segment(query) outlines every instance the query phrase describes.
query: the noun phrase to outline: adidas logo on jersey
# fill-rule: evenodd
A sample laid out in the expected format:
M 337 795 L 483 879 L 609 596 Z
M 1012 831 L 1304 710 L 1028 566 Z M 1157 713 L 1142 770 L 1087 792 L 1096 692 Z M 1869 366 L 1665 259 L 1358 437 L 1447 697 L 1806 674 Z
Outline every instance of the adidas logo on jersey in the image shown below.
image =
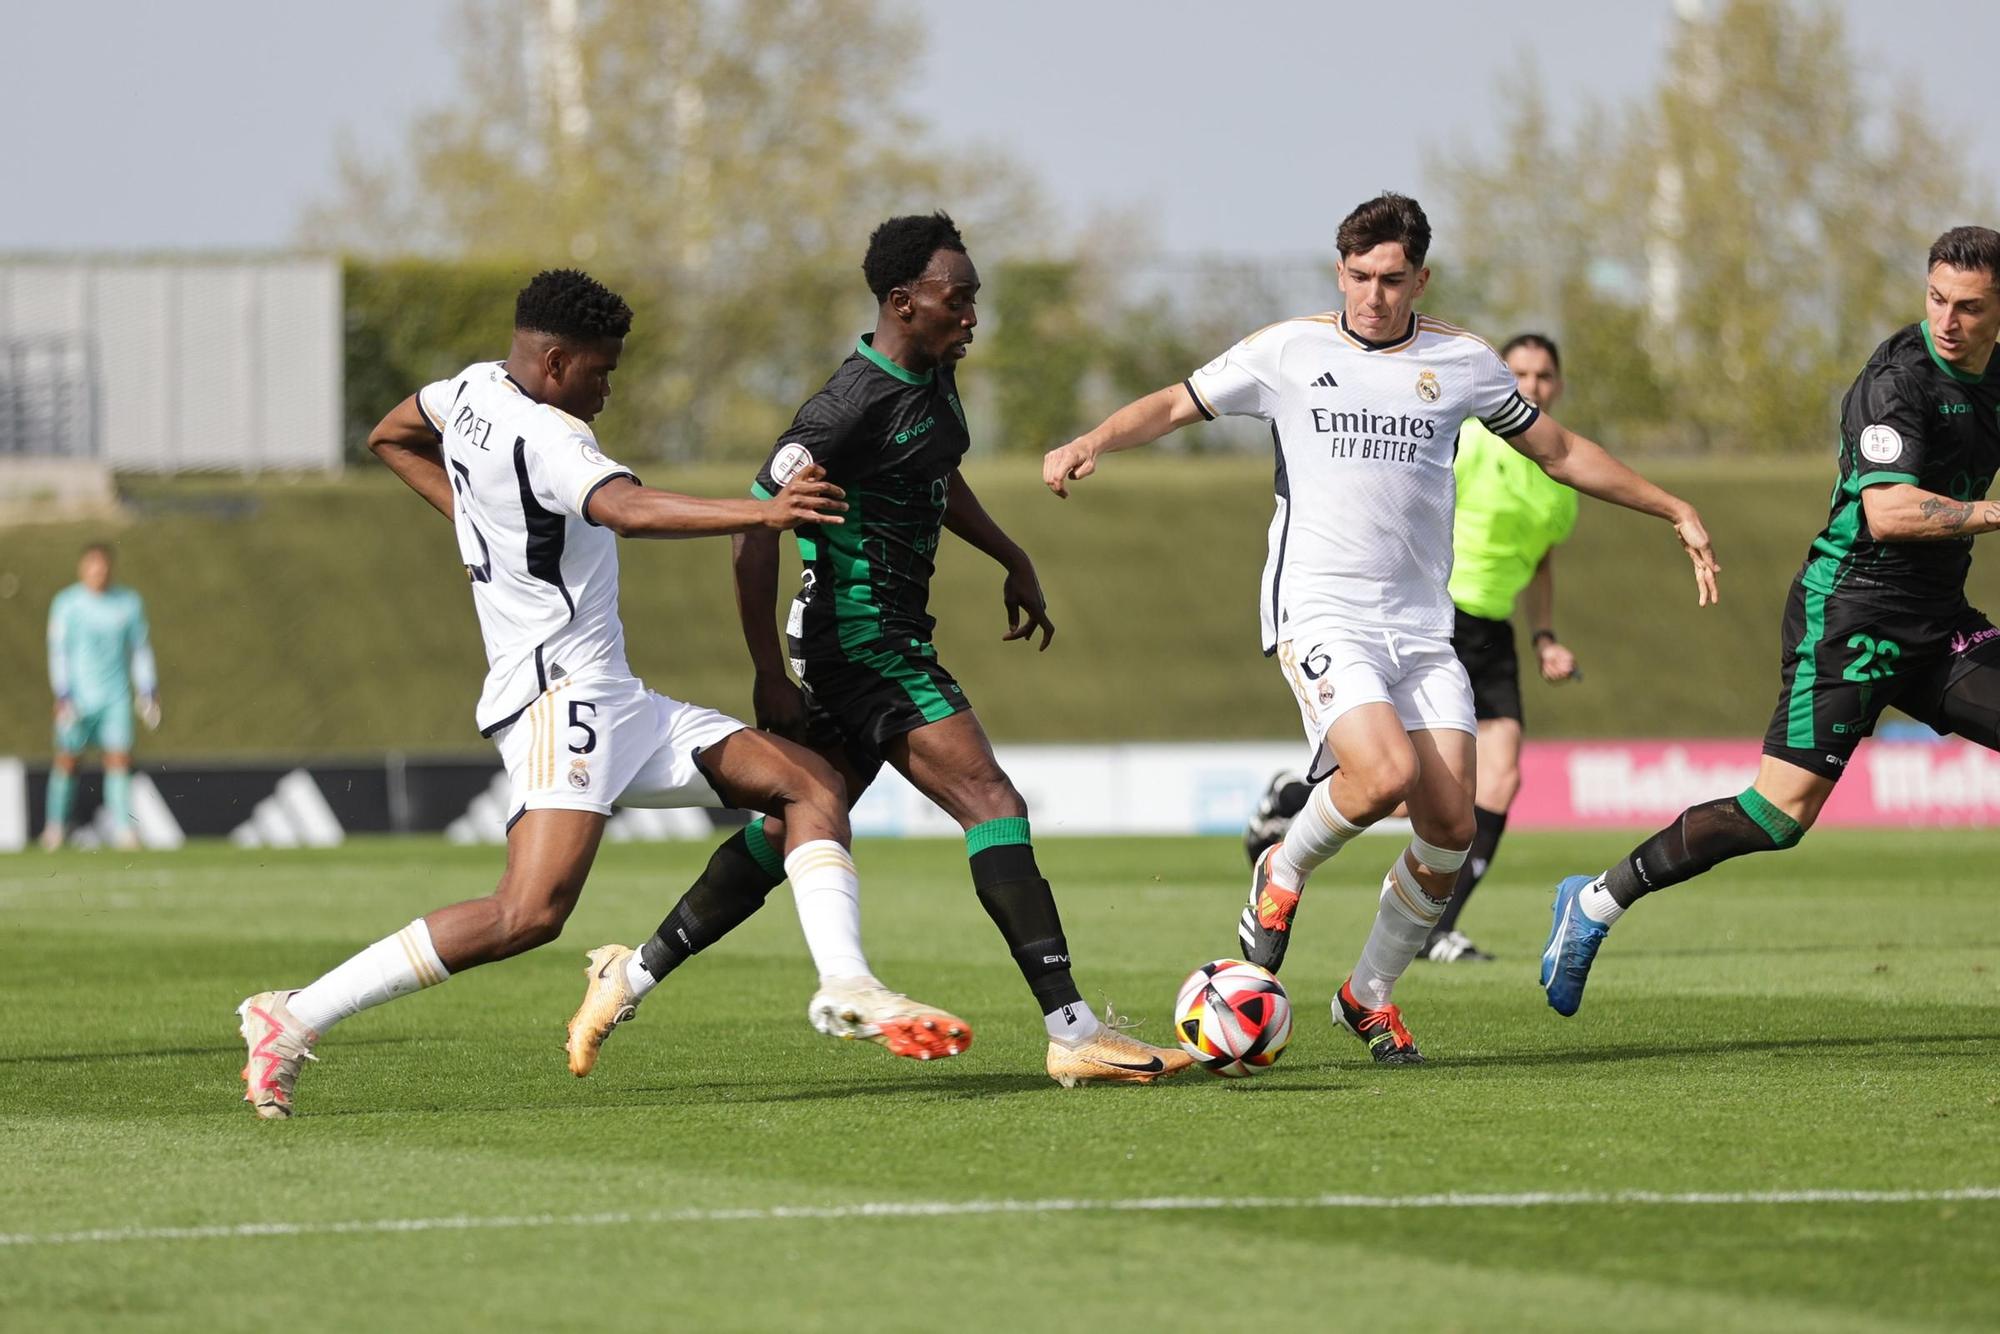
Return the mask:
M 1330 370 L 1311 382 L 1311 387 L 1332 388 L 1339 386 Z

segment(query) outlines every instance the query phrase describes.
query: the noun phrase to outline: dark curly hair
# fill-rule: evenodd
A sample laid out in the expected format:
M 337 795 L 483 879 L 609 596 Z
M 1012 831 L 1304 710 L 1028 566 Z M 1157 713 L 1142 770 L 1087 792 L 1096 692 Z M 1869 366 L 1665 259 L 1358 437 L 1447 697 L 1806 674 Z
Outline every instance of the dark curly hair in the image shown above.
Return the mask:
M 1412 268 L 1422 268 L 1433 236 L 1426 215 L 1416 200 L 1394 192 L 1385 193 L 1358 206 L 1341 223 L 1335 240 L 1341 257 L 1365 253 L 1380 244 L 1392 242 L 1401 243 Z
M 591 342 L 628 335 L 634 314 L 625 301 L 588 275 L 575 269 L 556 269 L 539 272 L 516 297 L 515 329 L 537 331 L 565 341 Z
M 929 215 L 907 215 L 890 218 L 872 232 L 862 269 L 871 292 L 879 302 L 885 302 L 892 288 L 910 285 L 920 278 L 935 254 L 941 250 L 965 253 L 966 247 L 957 226 L 942 210 Z

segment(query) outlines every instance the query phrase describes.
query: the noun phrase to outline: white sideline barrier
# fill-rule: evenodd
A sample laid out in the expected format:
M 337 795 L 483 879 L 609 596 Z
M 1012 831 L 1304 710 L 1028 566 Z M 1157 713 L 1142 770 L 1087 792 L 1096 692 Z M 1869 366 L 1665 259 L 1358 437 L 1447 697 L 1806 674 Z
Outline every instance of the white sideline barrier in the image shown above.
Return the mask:
M 1307 747 L 1301 742 L 1205 743 L 1139 743 L 1092 745 L 1025 745 L 996 747 L 997 758 L 1027 802 L 1034 836 L 1240 834 L 1274 772 L 1303 766 Z M 959 827 L 887 766 L 854 810 L 853 825 L 856 836 L 956 836 Z
M 19 852 L 27 846 L 29 815 L 27 807 L 27 780 L 25 764 L 17 758 L 0 757 L 0 852 Z

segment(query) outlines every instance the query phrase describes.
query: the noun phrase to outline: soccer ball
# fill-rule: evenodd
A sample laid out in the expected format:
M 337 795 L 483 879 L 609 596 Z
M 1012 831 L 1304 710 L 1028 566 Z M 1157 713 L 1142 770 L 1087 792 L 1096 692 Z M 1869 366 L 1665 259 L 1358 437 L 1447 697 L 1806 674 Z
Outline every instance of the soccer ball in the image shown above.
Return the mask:
M 1292 1018 L 1288 996 L 1274 974 L 1259 966 L 1235 959 L 1222 959 L 1204 965 L 1191 974 L 1180 989 L 1174 1012 L 1174 1029 L 1180 1044 L 1204 1069 L 1219 1076 L 1238 1077 L 1263 1072 L 1279 1058 L 1291 1036 Z

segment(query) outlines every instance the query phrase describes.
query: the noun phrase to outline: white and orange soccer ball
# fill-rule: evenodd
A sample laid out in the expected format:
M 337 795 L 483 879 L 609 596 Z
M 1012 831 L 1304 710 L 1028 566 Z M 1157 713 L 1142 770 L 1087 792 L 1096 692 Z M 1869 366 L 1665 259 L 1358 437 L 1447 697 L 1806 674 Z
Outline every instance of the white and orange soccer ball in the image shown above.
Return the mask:
M 1234 1078 L 1266 1071 L 1279 1058 L 1291 1036 L 1292 1016 L 1288 995 L 1274 974 L 1259 966 L 1233 958 L 1208 962 L 1191 974 L 1180 989 L 1174 1012 L 1174 1028 L 1181 1047 L 1212 1074 Z

